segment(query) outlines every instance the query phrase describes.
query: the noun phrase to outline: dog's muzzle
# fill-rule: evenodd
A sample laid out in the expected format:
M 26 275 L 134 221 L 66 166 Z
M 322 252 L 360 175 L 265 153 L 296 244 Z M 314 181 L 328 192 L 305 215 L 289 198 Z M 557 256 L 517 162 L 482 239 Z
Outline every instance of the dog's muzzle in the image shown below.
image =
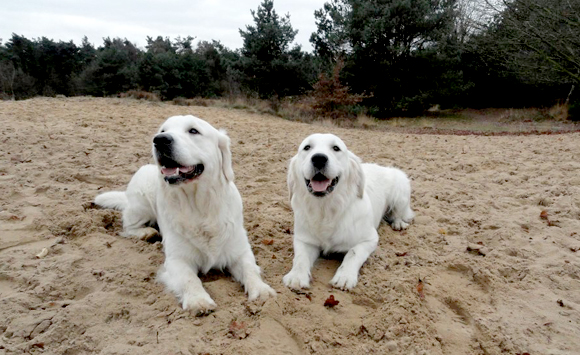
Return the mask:
M 165 181 L 172 185 L 194 180 L 196 178 L 204 172 L 204 165 L 200 164 L 188 166 L 182 165 L 173 158 L 173 147 L 174 139 L 170 134 L 164 133 L 160 133 L 154 137 L 153 142 L 155 155 Z
M 317 173 L 309 180 L 305 178 L 305 181 L 308 191 L 312 194 L 317 197 L 323 197 L 332 192 L 339 180 L 340 176 L 338 176 L 331 180 L 321 173 Z
M 162 167 L 161 172 L 164 177 L 165 181 L 172 185 L 185 182 L 192 181 L 203 173 L 204 169 L 204 164 L 196 164 L 198 165 L 191 166 L 167 167 Z

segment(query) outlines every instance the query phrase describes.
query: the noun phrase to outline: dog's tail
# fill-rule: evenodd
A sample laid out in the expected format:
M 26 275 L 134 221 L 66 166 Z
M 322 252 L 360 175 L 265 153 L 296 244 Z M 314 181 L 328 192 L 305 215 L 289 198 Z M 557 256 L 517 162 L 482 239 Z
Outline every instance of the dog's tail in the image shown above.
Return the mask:
M 97 196 L 96 197 L 94 203 L 99 206 L 106 208 L 116 209 L 121 211 L 125 209 L 128 205 L 128 200 L 125 191 L 112 191 L 110 192 L 106 192 Z

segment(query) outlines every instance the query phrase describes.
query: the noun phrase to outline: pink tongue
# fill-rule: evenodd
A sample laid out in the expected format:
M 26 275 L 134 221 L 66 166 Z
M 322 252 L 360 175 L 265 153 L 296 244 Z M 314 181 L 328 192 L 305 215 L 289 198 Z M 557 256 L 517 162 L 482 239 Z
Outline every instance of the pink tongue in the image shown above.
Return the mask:
M 179 170 L 181 173 L 187 173 L 193 170 L 195 168 L 192 166 L 188 166 L 190 167 L 180 167 Z
M 194 170 L 194 166 L 190 166 L 188 167 L 168 168 L 162 168 L 161 171 L 163 175 L 170 176 L 175 175 L 181 172 L 182 173 L 186 173 L 190 172 Z
M 161 171 L 163 175 L 169 176 L 177 174 L 179 168 L 162 168 Z
M 314 192 L 321 192 L 326 191 L 331 182 L 331 180 L 327 179 L 328 180 L 321 181 L 317 181 L 311 180 L 310 184 Z

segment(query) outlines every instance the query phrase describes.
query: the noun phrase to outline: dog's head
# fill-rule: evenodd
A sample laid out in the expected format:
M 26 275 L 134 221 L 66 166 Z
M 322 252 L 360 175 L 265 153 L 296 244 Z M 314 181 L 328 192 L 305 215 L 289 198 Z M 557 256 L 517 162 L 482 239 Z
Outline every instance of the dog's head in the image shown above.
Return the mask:
M 153 156 L 166 182 L 172 185 L 176 185 L 195 181 L 204 177 L 211 179 L 218 179 L 225 178 L 226 182 L 233 181 L 234 176 L 231 163 L 230 140 L 224 131 L 219 131 L 202 119 L 189 115 L 187 116 L 174 116 L 167 119 L 161 126 L 158 132 L 153 139 Z
M 346 188 L 356 189 L 357 197 L 362 197 L 364 190 L 364 177 L 360 164 L 360 159 L 348 150 L 344 142 L 337 136 L 330 134 L 313 134 L 305 139 L 300 145 L 297 154 L 291 159 L 288 175 L 288 185 L 291 199 L 296 188 L 305 188 L 312 196 L 323 197 L 332 193 L 340 184 L 344 184 Z

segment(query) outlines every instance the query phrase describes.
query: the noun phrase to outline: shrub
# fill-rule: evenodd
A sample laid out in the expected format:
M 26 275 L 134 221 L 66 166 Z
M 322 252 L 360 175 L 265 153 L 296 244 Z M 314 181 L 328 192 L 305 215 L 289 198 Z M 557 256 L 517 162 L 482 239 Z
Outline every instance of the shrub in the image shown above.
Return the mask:
M 580 100 L 578 100 L 570 103 L 568 109 L 568 119 L 574 121 L 580 121 Z
M 312 108 L 317 114 L 335 119 L 342 117 L 346 117 L 353 118 L 357 116 L 354 113 L 354 109 L 357 104 L 362 101 L 365 96 L 358 94 L 353 94 L 349 92 L 349 87 L 344 85 L 340 81 L 340 72 L 344 66 L 343 60 L 338 60 L 334 66 L 333 70 L 332 77 L 328 77 L 325 73 L 320 74 L 318 82 L 313 87 L 312 95 L 313 99 Z
M 177 97 L 172 100 L 172 104 L 179 106 L 201 106 L 206 107 L 210 105 L 211 101 L 208 99 L 206 99 L 198 97 L 192 99 L 188 99 L 183 97 Z
M 154 93 L 144 91 L 134 90 L 130 90 L 128 91 L 120 94 L 119 97 L 124 98 L 131 98 L 141 100 L 151 101 L 156 102 L 161 101 L 158 95 Z

